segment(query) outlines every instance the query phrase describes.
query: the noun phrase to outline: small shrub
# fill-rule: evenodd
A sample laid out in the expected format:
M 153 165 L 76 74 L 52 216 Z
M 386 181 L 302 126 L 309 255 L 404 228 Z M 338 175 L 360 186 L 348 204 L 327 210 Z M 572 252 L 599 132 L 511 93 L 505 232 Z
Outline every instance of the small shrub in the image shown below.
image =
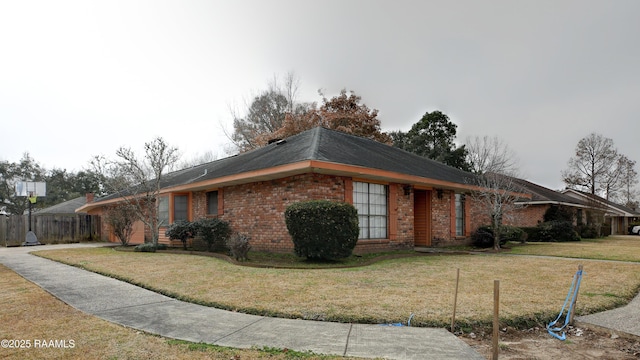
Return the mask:
M 187 250 L 186 249 L 187 240 L 194 237 L 196 230 L 194 223 L 184 220 L 179 220 L 170 225 L 165 232 L 165 236 L 169 237 L 172 240 L 180 240 L 183 245 L 183 249 Z
M 350 256 L 358 240 L 359 231 L 357 211 L 353 205 L 347 203 L 322 200 L 293 203 L 285 211 L 286 225 L 294 243 L 294 252 L 299 256 L 309 259 L 334 260 Z
M 157 250 L 166 250 L 168 248 L 167 244 L 159 243 L 156 247 Z
M 494 234 L 492 228 L 489 226 L 480 226 L 472 235 L 472 241 L 474 246 L 480 248 L 486 248 L 493 247 L 494 243 Z
M 472 235 L 472 241 L 474 246 L 481 248 L 486 248 L 493 247 L 494 243 L 494 231 L 492 226 L 485 225 L 478 228 Z M 518 227 L 504 225 L 501 229 L 500 246 L 504 245 L 510 241 L 522 241 L 526 234 L 524 230 Z
M 578 226 L 577 231 L 579 234 L 580 238 L 592 239 L 600 237 L 597 226 L 594 224 L 586 224 L 588 225 L 584 225 Z
M 202 238 L 206 242 L 208 251 L 226 251 L 226 242 L 231 234 L 231 229 L 229 223 L 223 220 L 216 218 L 203 218 L 194 222 L 194 229 L 196 234 Z
M 249 242 L 250 238 L 248 235 L 238 233 L 234 233 L 227 241 L 227 246 L 229 249 L 232 256 L 238 261 L 244 261 L 248 259 L 247 255 L 251 247 Z
M 156 252 L 156 247 L 151 243 L 142 243 L 144 244 L 140 244 L 134 247 L 134 251 L 139 252 Z

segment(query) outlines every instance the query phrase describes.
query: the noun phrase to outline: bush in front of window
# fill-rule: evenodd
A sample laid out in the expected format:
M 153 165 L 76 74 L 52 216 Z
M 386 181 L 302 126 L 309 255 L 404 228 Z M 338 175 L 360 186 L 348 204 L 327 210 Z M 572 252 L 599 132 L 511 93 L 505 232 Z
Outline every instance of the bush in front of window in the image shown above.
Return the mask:
M 195 221 L 193 224 L 196 235 L 200 237 L 207 245 L 207 251 L 227 251 L 226 244 L 227 240 L 231 234 L 231 228 L 228 222 L 217 218 L 203 218 Z
M 335 202 L 324 200 L 315 200 L 313 201 L 299 202 L 288 206 L 285 212 L 285 220 L 288 231 L 292 238 L 296 255 L 309 259 L 326 260 L 336 260 L 350 256 L 358 240 L 359 232 L 357 210 L 353 205 L 342 202 Z
M 169 237 L 172 240 L 180 240 L 183 245 L 183 249 L 186 250 L 187 248 L 186 244 L 189 238 L 193 238 L 195 236 L 196 230 L 194 223 L 184 220 L 179 220 L 170 225 L 165 232 L 165 236 Z

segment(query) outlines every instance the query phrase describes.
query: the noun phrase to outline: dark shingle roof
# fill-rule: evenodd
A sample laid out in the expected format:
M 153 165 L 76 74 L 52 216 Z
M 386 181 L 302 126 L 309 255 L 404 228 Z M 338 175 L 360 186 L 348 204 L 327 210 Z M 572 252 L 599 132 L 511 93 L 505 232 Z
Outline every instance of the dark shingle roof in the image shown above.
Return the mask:
M 640 216 L 640 212 L 625 206 L 613 202 L 594 194 L 589 193 L 578 190 L 572 189 L 567 189 L 566 192 L 573 192 L 579 194 L 581 194 L 584 198 L 588 199 L 588 203 L 593 206 L 594 203 L 599 203 L 610 208 L 612 210 L 624 213 L 628 216 Z
M 285 139 L 248 152 L 173 172 L 164 176 L 161 185 L 164 189 L 234 175 L 312 160 L 348 165 L 394 172 L 401 174 L 410 175 L 466 186 L 475 183 L 473 174 L 449 166 L 376 141 L 321 127 L 317 127 Z M 98 200 L 99 201 L 116 197 L 112 195 Z
M 521 186 L 524 193 L 530 193 L 532 196 L 531 200 L 527 200 L 527 202 L 539 202 L 572 204 L 584 207 L 585 203 L 577 199 L 557 191 L 538 185 L 522 179 L 514 178 L 514 182 Z
M 165 186 L 170 186 L 205 180 L 309 160 L 316 160 L 348 165 L 360 166 L 375 169 L 390 171 L 433 179 L 463 184 L 467 184 L 474 176 L 469 173 L 379 142 L 329 129 L 318 127 L 284 139 L 281 143 L 273 143 L 261 148 L 249 152 L 201 165 L 169 175 Z
M 86 204 L 86 196 L 82 196 L 45 208 L 37 211 L 36 214 L 74 214 L 75 210 Z

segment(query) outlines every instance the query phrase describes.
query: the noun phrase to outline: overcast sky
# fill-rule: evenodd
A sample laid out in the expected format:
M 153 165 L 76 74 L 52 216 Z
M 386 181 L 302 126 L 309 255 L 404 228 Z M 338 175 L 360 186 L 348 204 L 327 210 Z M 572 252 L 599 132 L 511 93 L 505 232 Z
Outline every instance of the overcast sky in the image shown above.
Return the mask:
M 232 132 L 230 108 L 263 89 L 272 77 L 292 71 L 300 78 L 300 101 L 321 101 L 316 91 L 321 88 L 330 98 L 343 88 L 357 92 L 368 107 L 378 109 L 383 130 L 407 130 L 427 111 L 442 110 L 458 127 L 458 143 L 463 143 L 468 136 L 499 136 L 517 153 L 524 178 L 555 190 L 563 187 L 560 175 L 579 140 L 593 131 L 611 138 L 620 152 L 640 162 L 640 0 L 422 1 L 134 1 L 30 1 L 0 0 L 0 160 L 18 161 L 25 151 L 47 169 L 62 168 L 73 172 L 87 167 L 92 154 L 113 157 L 118 146 L 129 146 L 140 153 L 144 143 L 159 135 L 180 149 L 185 160 L 211 150 L 225 157 L 223 127 Z

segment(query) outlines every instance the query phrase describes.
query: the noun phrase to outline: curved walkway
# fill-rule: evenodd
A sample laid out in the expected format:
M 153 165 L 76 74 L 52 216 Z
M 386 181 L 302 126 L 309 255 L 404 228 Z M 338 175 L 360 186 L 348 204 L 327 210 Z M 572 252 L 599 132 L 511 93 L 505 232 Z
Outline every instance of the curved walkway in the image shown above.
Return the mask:
M 102 244 L 71 244 L 32 247 L 0 248 L 0 259 L 1 263 L 66 303 L 82 311 L 115 323 L 170 338 L 237 348 L 264 347 L 287 348 L 299 351 L 311 351 L 315 353 L 370 358 L 403 359 L 484 359 L 479 353 L 445 329 L 349 324 L 263 317 L 227 311 L 184 302 L 111 278 L 28 254 L 30 251 L 53 249 L 105 246 Z

